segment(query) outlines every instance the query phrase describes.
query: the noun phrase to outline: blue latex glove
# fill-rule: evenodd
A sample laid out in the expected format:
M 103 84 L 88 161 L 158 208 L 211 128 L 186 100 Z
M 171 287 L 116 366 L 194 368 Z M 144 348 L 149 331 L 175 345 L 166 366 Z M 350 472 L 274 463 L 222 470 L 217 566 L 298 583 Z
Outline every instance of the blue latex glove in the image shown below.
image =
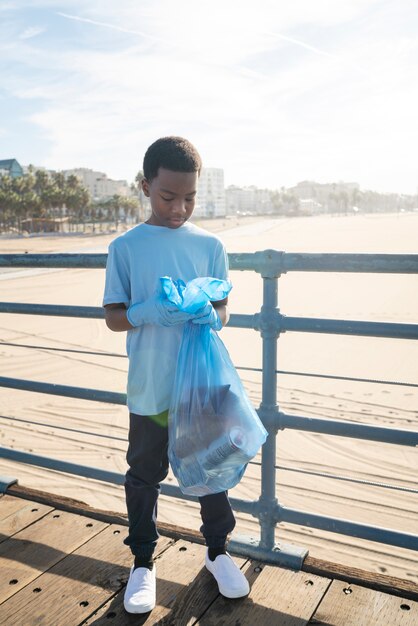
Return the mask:
M 222 328 L 222 323 L 220 318 L 216 310 L 210 301 L 202 310 L 197 312 L 194 316 L 192 320 L 193 324 L 209 324 L 210 328 L 217 331 Z
M 136 327 L 146 324 L 152 324 L 166 327 L 185 323 L 194 317 L 194 315 L 178 310 L 178 308 L 167 300 L 162 294 L 156 293 L 144 302 L 132 304 L 128 309 L 126 315 L 131 326 Z

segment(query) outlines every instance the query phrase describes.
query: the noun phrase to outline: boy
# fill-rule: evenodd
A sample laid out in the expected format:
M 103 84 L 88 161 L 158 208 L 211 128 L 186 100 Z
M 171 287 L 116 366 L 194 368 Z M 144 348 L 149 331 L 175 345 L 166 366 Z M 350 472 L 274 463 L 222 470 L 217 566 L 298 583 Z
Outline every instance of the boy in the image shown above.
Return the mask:
M 140 224 L 110 243 L 106 274 L 106 284 L 103 302 L 107 326 L 114 331 L 127 331 L 127 347 L 129 366 L 127 393 L 130 421 L 125 488 L 130 533 L 124 542 L 130 546 L 134 559 L 124 598 L 125 609 L 131 613 L 144 613 L 154 609 L 156 571 L 153 555 L 159 535 L 156 527 L 157 503 L 161 483 L 168 474 L 168 412 L 178 352 L 185 322 L 208 324 L 217 331 L 228 322 L 227 299 L 211 304 L 193 316 L 179 311 L 163 298 L 158 288 L 160 277 L 166 275 L 186 282 L 199 276 L 211 276 L 226 280 L 228 273 L 227 255 L 220 239 L 188 222 L 194 209 L 201 166 L 200 156 L 192 144 L 181 137 L 164 137 L 153 143 L 146 152 L 143 165 L 142 191 L 150 200 L 152 214 L 146 223 Z M 249 594 L 248 581 L 225 550 L 226 538 L 235 526 L 235 519 L 226 492 L 200 497 L 202 523 L 201 530 L 207 546 L 205 564 L 217 581 L 220 592 L 226 597 L 237 598 Z

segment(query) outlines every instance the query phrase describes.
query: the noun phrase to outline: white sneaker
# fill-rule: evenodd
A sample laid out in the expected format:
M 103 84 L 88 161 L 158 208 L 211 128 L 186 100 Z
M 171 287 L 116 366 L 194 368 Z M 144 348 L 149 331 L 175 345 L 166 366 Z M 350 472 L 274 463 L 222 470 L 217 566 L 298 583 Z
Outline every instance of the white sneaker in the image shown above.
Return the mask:
M 205 559 L 205 566 L 214 577 L 218 585 L 219 590 L 222 595 L 228 598 L 239 598 L 248 595 L 250 588 L 248 581 L 244 575 L 232 559 L 229 553 L 218 555 L 213 562 L 209 558 L 207 549 Z
M 149 612 L 155 607 L 156 601 L 156 569 L 155 564 L 152 570 L 144 567 L 131 568 L 130 574 L 124 596 L 124 607 L 127 612 L 139 614 Z

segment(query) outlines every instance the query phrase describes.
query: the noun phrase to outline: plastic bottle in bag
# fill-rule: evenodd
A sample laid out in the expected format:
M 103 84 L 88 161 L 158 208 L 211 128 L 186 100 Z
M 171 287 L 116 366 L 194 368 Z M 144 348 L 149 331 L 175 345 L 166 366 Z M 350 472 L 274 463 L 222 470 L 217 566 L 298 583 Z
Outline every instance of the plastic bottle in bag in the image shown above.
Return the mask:
M 179 465 L 179 473 L 184 486 L 188 487 L 198 483 L 205 483 L 214 471 L 221 470 L 221 466 L 229 467 L 231 463 L 237 466 L 246 464 L 252 458 L 253 454 L 248 449 L 247 435 L 243 429 L 239 427 L 233 427 L 228 431 L 214 441 L 206 448 L 201 449 L 180 460 Z
M 239 457 L 239 461 L 243 463 L 248 461 L 252 458 L 246 453 L 247 441 L 246 433 L 239 427 L 233 427 L 230 431 L 225 433 L 220 437 L 211 443 L 208 448 L 200 451 L 196 454 L 197 459 L 201 465 L 206 470 L 210 470 L 224 463 L 233 455 L 235 461 L 235 457 Z

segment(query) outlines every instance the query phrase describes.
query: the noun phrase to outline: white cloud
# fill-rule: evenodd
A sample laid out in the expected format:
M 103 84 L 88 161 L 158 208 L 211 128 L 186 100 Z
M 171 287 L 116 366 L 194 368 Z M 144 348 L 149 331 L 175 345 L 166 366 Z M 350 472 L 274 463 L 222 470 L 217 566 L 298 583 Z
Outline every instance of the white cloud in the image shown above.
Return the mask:
M 414 34 L 393 32 L 393 14 L 384 14 L 385 3 L 369 0 L 340 3 L 330 0 L 283 2 L 260 0 L 256 8 L 249 1 L 206 1 L 177 0 L 103 2 L 88 0 L 84 3 L 60 3 L 62 21 L 74 24 L 62 47 L 43 48 L 34 36 L 9 45 L 5 53 L 9 59 L 26 65 L 28 72 L 7 70 L 3 83 L 13 95 L 37 104 L 29 118 L 51 143 L 46 165 L 59 168 L 83 165 L 100 169 L 115 177 L 132 179 L 141 163 L 143 153 L 149 143 L 162 134 L 183 134 L 194 140 L 208 165 L 224 167 L 228 183 L 251 183 L 273 187 L 294 183 L 303 178 L 323 180 L 354 179 L 369 187 L 414 190 L 418 178 L 411 149 L 418 139 L 415 115 L 418 106 L 415 80 L 418 46 Z M 56 3 L 34 0 L 36 4 L 56 9 Z M 115 37 L 115 45 L 109 44 L 109 37 Z
M 30 39 L 39 35 L 43 33 L 46 29 L 44 27 L 40 27 L 32 26 L 34 27 L 29 27 L 24 30 L 19 36 L 19 39 Z
M 150 36 L 142 31 L 138 30 L 133 30 L 126 27 L 122 27 L 104 22 L 91 19 L 85 18 L 79 16 L 58 12 L 57 15 L 67 19 L 81 22 L 95 26 L 102 27 L 124 33 L 129 34 L 137 35 L 151 40 L 161 42 L 162 40 L 158 38 Z

